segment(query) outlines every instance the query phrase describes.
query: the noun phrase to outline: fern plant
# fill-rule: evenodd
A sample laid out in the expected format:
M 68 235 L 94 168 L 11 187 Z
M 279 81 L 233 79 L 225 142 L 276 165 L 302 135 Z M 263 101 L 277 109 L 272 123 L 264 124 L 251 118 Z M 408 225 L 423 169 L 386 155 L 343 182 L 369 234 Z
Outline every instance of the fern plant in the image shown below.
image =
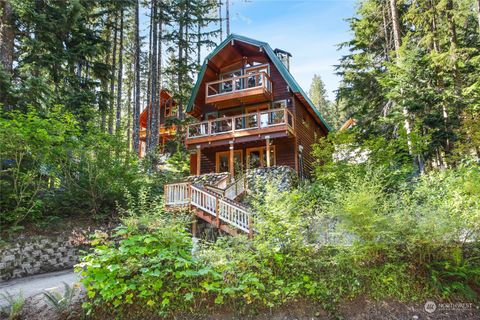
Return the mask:
M 4 315 L 10 320 L 20 319 L 23 309 L 25 305 L 25 299 L 21 292 L 17 295 L 10 294 L 7 290 L 5 293 L 1 293 L 0 296 L 7 302 L 6 306 L 2 307 L 1 310 L 1 314 Z
M 44 293 L 46 300 L 55 310 L 62 318 L 69 319 L 73 314 L 73 309 L 71 308 L 76 292 L 75 286 L 71 286 L 64 282 L 64 289 L 63 294 L 57 291 L 45 292 Z

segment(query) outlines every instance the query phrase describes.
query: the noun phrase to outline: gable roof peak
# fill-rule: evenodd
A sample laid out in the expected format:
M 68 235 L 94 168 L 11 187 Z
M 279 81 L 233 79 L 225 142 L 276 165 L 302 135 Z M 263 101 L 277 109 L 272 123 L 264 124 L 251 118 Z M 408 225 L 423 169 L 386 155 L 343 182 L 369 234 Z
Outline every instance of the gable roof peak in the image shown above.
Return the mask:
M 296 81 L 286 67 L 280 60 L 274 51 L 267 42 L 264 42 L 241 35 L 232 33 L 215 48 L 205 59 L 197 78 L 196 83 L 192 91 L 186 110 L 187 113 L 192 111 L 193 109 L 195 98 L 198 92 L 207 67 L 208 61 L 217 54 L 229 43 L 233 40 L 236 40 L 254 45 L 262 48 L 287 83 L 291 91 L 299 95 L 308 108 L 312 108 L 311 109 L 328 131 L 332 131 L 332 129 L 308 96 Z

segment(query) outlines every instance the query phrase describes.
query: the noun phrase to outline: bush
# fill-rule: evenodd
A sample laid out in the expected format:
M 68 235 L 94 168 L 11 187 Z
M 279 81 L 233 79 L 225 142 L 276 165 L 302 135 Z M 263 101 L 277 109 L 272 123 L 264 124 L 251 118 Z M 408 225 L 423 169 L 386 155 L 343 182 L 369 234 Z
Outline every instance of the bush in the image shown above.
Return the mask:
M 174 215 L 164 212 L 160 199 L 147 200 L 152 196 L 142 190 L 139 197 L 129 196 L 123 225 L 110 241 L 99 243 L 94 252 L 85 258 L 84 280 L 91 300 L 86 306 L 96 312 L 113 313 L 126 319 L 134 317 L 134 312 L 143 311 L 147 314 L 174 315 L 199 309 L 208 312 L 219 305 L 238 312 L 252 313 L 256 310 L 304 300 L 319 302 L 327 309 L 333 309 L 343 300 L 363 295 L 373 299 L 422 300 L 427 298 L 476 300 L 480 281 L 479 228 L 480 190 L 477 183 L 480 172 L 478 167 L 465 167 L 433 173 L 416 178 L 395 176 L 395 184 L 387 168 L 373 168 L 369 163 L 344 165 L 357 167 L 342 173 L 342 179 L 313 181 L 288 192 L 273 192 L 272 186 L 267 186 L 263 199 L 254 198 L 256 235 L 250 240 L 245 236 L 221 237 L 214 243 L 201 243 L 192 254 L 193 243 L 185 230 L 189 215 Z M 332 176 L 336 174 L 332 165 Z
M 81 131 L 71 114 L 62 111 L 61 106 L 44 113 L 33 110 L 24 113 L 15 111 L 4 115 L 0 119 L 0 156 L 1 160 L 0 201 L 0 227 L 13 231 L 23 228 L 21 224 L 43 222 L 53 222 L 64 216 L 83 216 L 89 218 L 101 219 L 114 216 L 118 204 L 125 204 L 125 192 L 136 194 L 142 185 L 147 185 L 162 193 L 164 183 L 175 177 L 174 173 L 155 172 L 149 173 L 144 168 L 138 158 L 128 150 L 126 142 L 123 137 L 100 133 L 93 129 Z
M 78 131 L 76 125 L 71 115 L 61 112 L 59 108 L 55 108 L 48 114 L 42 115 L 32 110 L 25 114 L 15 111 L 0 119 L 0 142 L 1 175 L 0 220 L 0 225 L 8 225 L 16 228 L 22 221 L 38 219 L 42 214 L 42 209 L 45 204 L 43 195 L 48 190 L 54 187 L 57 183 L 58 173 L 67 157 L 67 151 L 75 147 Z

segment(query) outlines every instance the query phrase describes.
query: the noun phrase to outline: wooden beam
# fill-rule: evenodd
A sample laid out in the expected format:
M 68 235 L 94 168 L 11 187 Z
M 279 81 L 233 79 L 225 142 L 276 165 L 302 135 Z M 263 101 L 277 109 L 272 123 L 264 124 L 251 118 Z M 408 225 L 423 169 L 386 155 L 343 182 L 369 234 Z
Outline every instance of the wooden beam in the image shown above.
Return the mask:
M 266 153 L 267 167 L 270 167 L 271 165 L 270 148 L 270 137 L 268 136 L 266 136 Z
M 192 224 L 192 236 L 195 237 L 197 236 L 197 219 L 195 213 L 192 218 L 193 219 Z
M 197 169 L 196 167 L 197 171 L 196 174 L 197 176 L 201 174 L 201 149 L 200 145 L 197 145 Z
M 234 173 L 235 175 L 234 168 L 234 141 L 230 141 L 229 143 L 230 145 L 229 150 L 230 148 L 229 159 L 229 169 L 231 181 L 235 180 L 234 179 Z

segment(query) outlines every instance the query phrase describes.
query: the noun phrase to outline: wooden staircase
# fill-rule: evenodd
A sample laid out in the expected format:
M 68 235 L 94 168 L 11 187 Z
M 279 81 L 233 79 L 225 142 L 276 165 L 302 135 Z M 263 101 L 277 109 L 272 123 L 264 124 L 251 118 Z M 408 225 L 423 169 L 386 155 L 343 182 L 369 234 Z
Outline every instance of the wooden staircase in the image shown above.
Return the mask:
M 165 206 L 170 209 L 173 208 L 189 208 L 195 212 L 196 216 L 204 220 L 222 230 L 232 235 L 236 235 L 240 233 L 247 233 L 249 236 L 253 236 L 253 222 L 252 215 L 248 208 L 233 199 L 244 193 L 246 189 L 245 184 L 245 180 L 242 176 L 225 189 L 220 189 L 215 187 L 187 182 L 169 184 L 165 185 Z

